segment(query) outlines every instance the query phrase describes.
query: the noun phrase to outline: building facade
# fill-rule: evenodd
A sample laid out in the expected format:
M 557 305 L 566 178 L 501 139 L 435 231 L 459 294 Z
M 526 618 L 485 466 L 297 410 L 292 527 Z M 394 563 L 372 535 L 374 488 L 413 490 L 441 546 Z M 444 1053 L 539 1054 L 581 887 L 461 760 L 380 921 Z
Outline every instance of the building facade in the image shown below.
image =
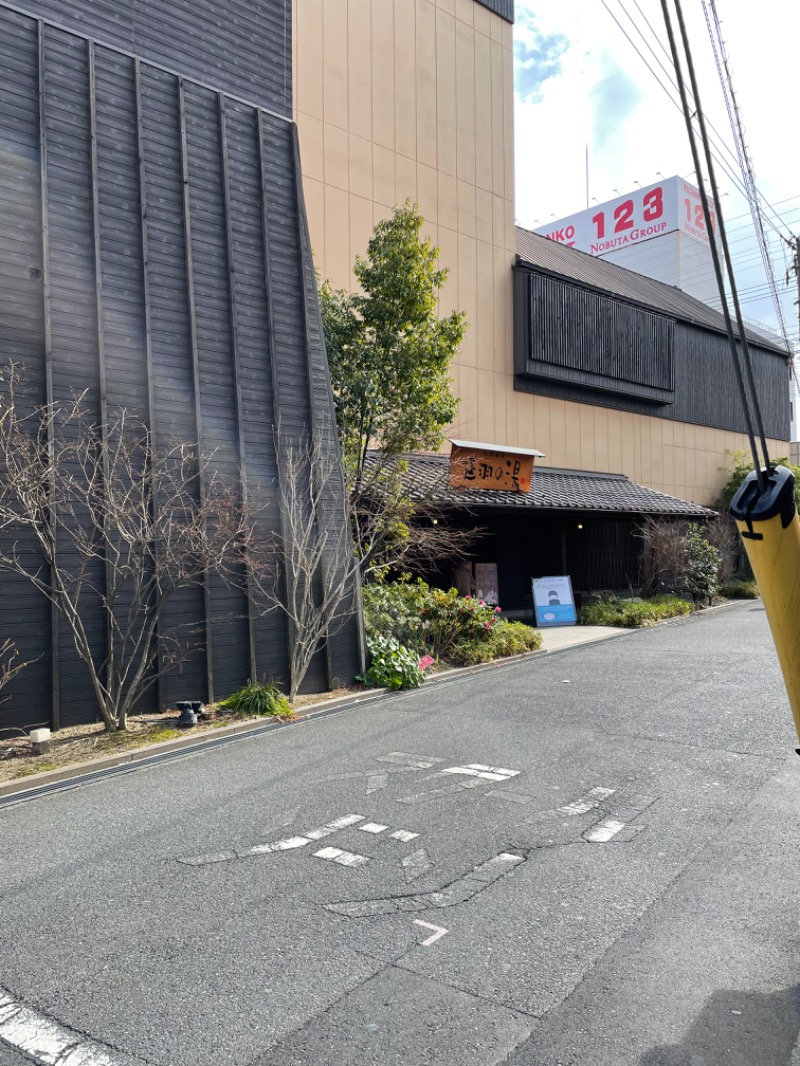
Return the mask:
M 651 407 L 621 409 L 585 392 L 559 395 L 532 388 L 515 370 L 512 273 L 518 248 L 514 234 L 513 52 L 511 5 L 473 0 L 295 0 L 294 110 L 300 133 L 303 171 L 315 264 L 321 276 L 344 288 L 351 283 L 353 259 L 364 252 L 374 224 L 407 198 L 417 201 L 449 273 L 441 308 L 466 310 L 469 330 L 454 369 L 455 390 L 461 402 L 452 437 L 540 450 L 548 466 L 623 474 L 653 488 L 703 505 L 715 499 L 734 451 L 748 447 L 738 414 L 668 417 Z M 775 454 L 787 454 L 789 430 L 773 425 Z M 542 166 L 555 148 L 542 145 Z M 720 365 L 720 382 L 730 378 L 731 370 Z M 695 267 L 685 255 L 686 271 Z
M 157 449 L 176 438 L 197 443 L 229 485 L 258 502 L 258 536 L 266 544 L 282 533 L 277 488 L 289 449 L 312 439 L 320 453 L 336 459 L 338 446 L 303 199 L 295 125 L 291 119 L 291 16 L 289 0 L 226 3 L 224 18 L 211 1 L 153 0 L 149 3 L 32 0 L 25 11 L 0 4 L 0 353 L 25 368 L 25 402 L 33 410 L 85 391 L 88 415 L 101 427 L 120 406 L 147 425 Z M 204 589 L 185 590 L 170 607 L 171 622 L 203 633 L 198 649 L 179 672 L 164 673 L 159 701 L 220 698 L 255 677 L 288 681 L 291 632 L 282 611 L 262 612 L 244 590 L 225 590 L 209 579 Z M 8 636 L 30 664 L 2 694 L 11 697 L 2 717 L 57 726 L 94 718 L 94 699 L 89 679 L 58 612 L 30 585 L 0 574 L 0 645 Z M 357 622 L 352 618 L 310 669 L 306 688 L 325 689 L 337 678 L 349 680 L 358 669 L 360 650 Z M 335 461 L 325 487 L 325 520 L 347 527 L 344 491 Z M 106 638 L 100 588 L 82 604 L 100 661 Z M 21 550 L 36 552 L 18 530 Z

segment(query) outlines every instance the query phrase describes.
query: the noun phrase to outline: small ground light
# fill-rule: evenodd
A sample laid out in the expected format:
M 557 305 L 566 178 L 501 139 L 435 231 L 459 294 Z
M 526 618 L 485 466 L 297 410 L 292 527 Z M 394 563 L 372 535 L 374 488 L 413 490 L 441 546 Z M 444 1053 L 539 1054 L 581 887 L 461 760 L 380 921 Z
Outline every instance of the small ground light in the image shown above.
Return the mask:
M 577 529 L 581 530 L 583 529 L 583 525 L 582 523 L 578 523 L 577 525 Z

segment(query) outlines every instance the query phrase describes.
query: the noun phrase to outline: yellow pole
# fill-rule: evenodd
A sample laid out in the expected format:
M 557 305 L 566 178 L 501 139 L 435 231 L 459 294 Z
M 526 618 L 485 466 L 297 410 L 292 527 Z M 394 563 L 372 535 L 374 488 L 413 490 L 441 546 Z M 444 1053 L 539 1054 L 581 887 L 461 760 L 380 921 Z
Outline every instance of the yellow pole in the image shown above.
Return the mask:
M 780 466 L 765 472 L 767 485 L 763 494 L 759 489 L 756 472 L 750 474 L 732 501 L 730 511 L 742 536 L 747 555 L 761 594 L 787 691 L 797 733 L 800 739 L 800 526 L 794 496 L 795 477 L 786 467 Z

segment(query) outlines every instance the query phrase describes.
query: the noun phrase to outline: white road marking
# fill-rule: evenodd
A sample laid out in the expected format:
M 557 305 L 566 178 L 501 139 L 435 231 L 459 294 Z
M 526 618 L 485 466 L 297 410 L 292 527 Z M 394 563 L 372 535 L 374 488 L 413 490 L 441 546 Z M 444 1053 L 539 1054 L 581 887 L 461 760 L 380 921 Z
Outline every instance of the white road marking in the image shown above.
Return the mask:
M 373 794 L 371 793 L 385 788 L 388 782 L 388 773 L 380 773 L 378 774 L 373 774 L 368 776 L 365 788 L 365 795 Z
M 401 752 L 392 752 L 378 758 L 378 762 L 394 763 L 405 766 L 422 769 L 428 769 L 443 761 L 442 759 Z
M 415 924 L 433 931 L 433 935 L 421 942 L 421 945 L 426 947 L 431 945 L 448 933 L 448 930 L 443 927 L 439 927 L 427 922 L 420 920 L 414 920 L 414 924 Z
M 305 834 L 308 840 L 318 840 L 341 830 L 347 828 L 365 820 L 364 816 L 356 815 L 349 815 L 337 819 L 317 829 L 311 831 Z
M 384 832 L 389 827 L 386 825 L 375 823 L 368 823 L 358 827 L 360 831 L 376 835 Z
M 626 823 L 613 818 L 607 818 L 589 829 L 582 834 L 585 840 L 589 842 L 602 843 L 607 842 L 625 828 Z
M 354 918 L 444 908 L 467 902 L 502 878 L 519 864 L 526 861 L 524 856 L 505 852 L 493 857 L 440 890 L 407 895 L 357 901 L 346 901 L 324 905 L 326 910 Z
M 294 837 L 268 844 L 258 845 L 246 850 L 241 854 L 248 855 L 256 855 L 267 854 L 281 851 L 292 850 L 306 846 L 311 841 L 306 837 L 301 836 Z
M 443 787 L 432 789 L 400 798 L 396 802 L 407 804 L 412 804 L 418 802 L 423 802 L 432 797 L 436 796 L 456 793 L 484 785 L 483 781 L 477 777 L 468 777 L 466 780 L 453 783 Z
M 410 842 L 412 840 L 417 838 L 419 834 L 403 830 L 398 830 L 391 833 L 390 837 L 401 842 L 406 843 Z
M 461 766 L 446 768 L 440 771 L 441 774 L 453 775 L 453 774 L 477 777 L 486 780 L 497 782 L 501 782 L 519 775 L 520 771 L 510 770 L 481 765 L 482 764 L 471 764 L 463 767 Z
M 314 856 L 342 865 L 353 868 L 366 864 L 370 860 L 366 857 L 329 846 L 315 853 Z
M 42 1066 L 101 1066 L 115 1066 L 115 1061 L 100 1045 L 24 1006 L 0 990 L 0 1041 L 20 1051 Z
M 401 867 L 403 868 L 406 880 L 409 882 L 418 878 L 428 870 L 432 868 L 434 864 L 424 849 L 420 849 L 403 858 L 401 862 Z
M 558 809 L 559 813 L 569 816 L 575 816 L 584 814 L 599 807 L 603 801 L 615 793 L 616 789 L 611 789 L 599 787 L 591 790 L 587 795 L 576 800 Z

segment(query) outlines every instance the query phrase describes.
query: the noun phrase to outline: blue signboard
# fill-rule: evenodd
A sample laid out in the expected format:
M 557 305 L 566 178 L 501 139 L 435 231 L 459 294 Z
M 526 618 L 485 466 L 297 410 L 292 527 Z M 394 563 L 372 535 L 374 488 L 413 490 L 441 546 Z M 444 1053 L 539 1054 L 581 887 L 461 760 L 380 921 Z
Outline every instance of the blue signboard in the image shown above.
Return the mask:
M 545 577 L 532 580 L 532 591 L 537 627 L 576 625 L 577 618 L 570 576 Z

